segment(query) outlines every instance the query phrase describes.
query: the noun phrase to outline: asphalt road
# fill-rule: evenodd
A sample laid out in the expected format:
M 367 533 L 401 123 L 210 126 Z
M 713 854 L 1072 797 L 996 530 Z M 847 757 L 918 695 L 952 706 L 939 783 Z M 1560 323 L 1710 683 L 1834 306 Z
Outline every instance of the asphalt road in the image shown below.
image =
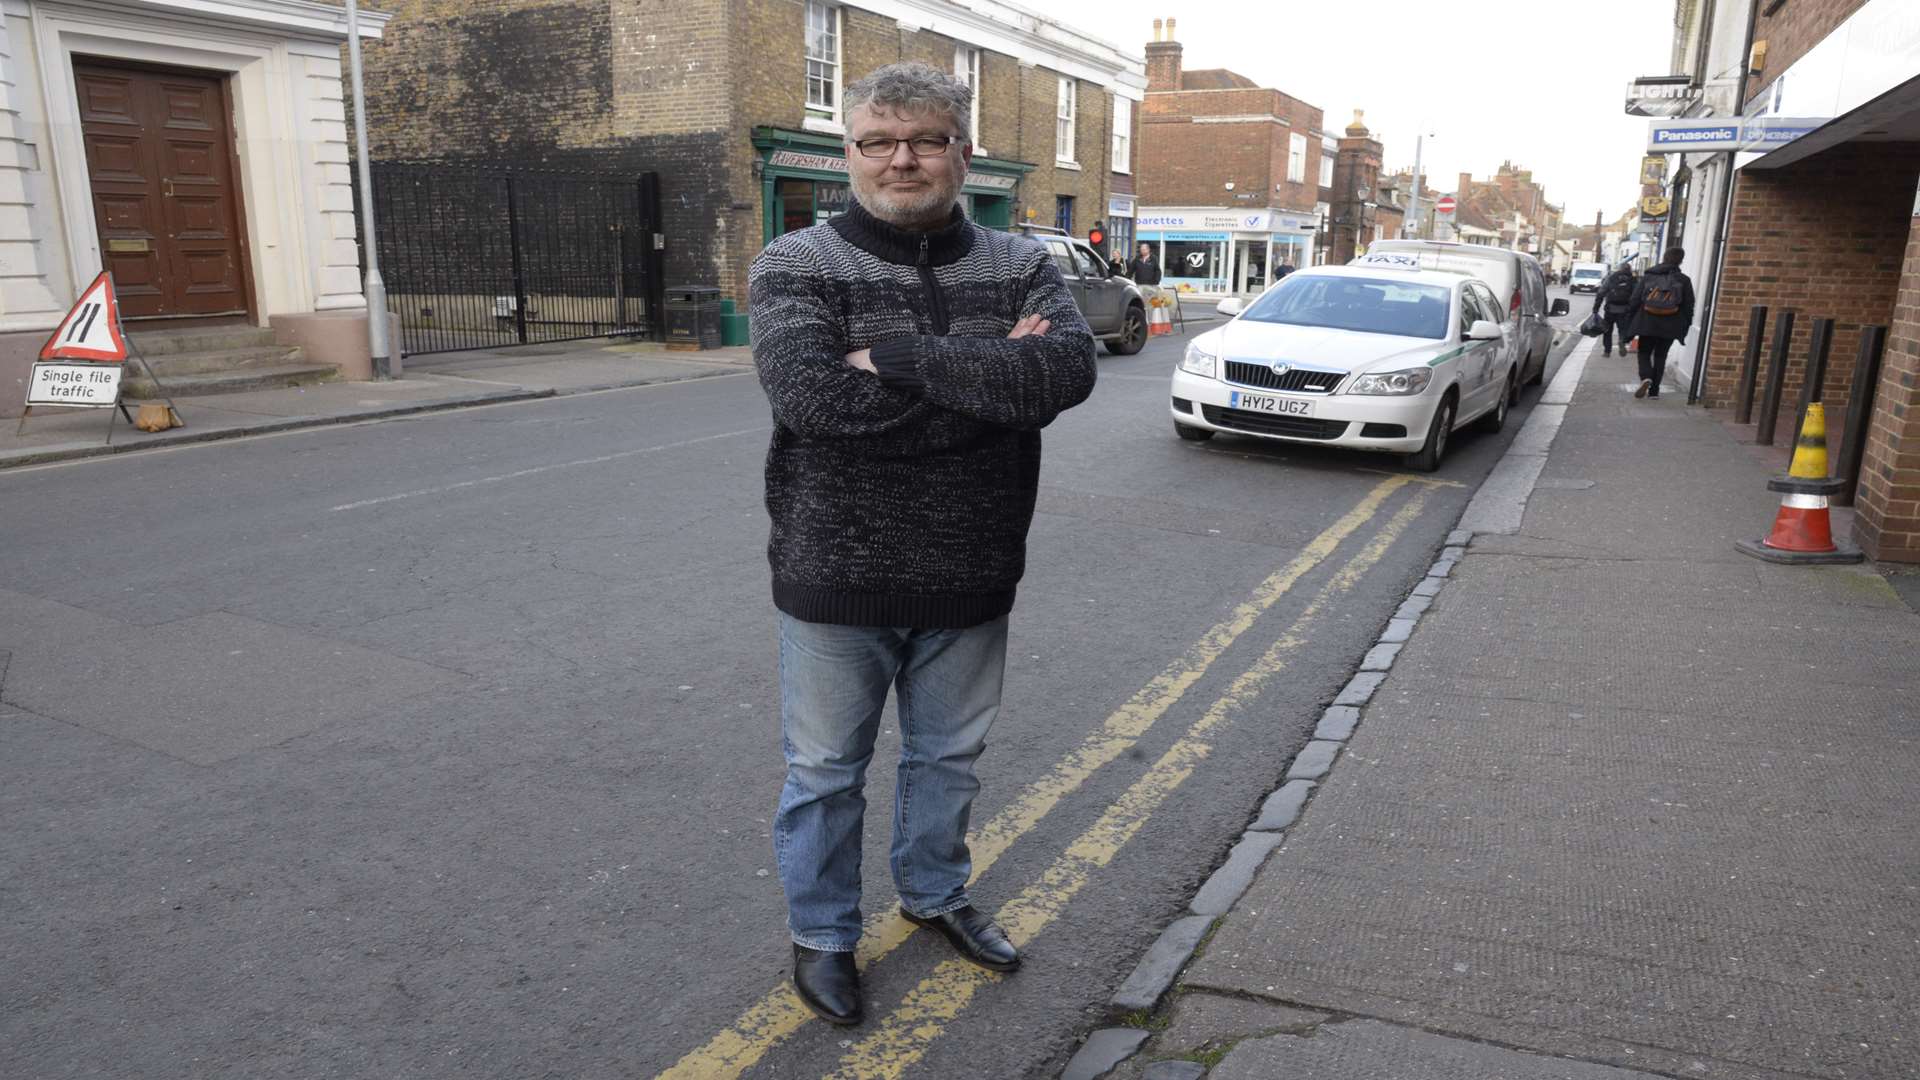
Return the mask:
M 1005 707 L 981 766 L 975 900 L 1017 926 L 1029 963 L 1008 979 L 974 974 L 928 936 L 873 917 L 867 1026 L 845 1031 L 795 1017 L 768 822 L 782 774 L 759 470 L 770 420 L 756 382 L 739 375 L 0 473 L 0 1075 L 26 1077 L 571 1077 L 897 1075 L 927 1077 L 1051 1075 L 1146 946 L 1224 854 L 1525 418 L 1535 387 L 1500 436 L 1462 435 L 1439 475 L 1407 474 L 1396 459 L 1226 437 L 1195 445 L 1174 438 L 1165 404 L 1178 335 L 1132 358 L 1104 357 L 1094 399 L 1050 427 L 1027 579 L 1014 615 Z M 889 911 L 883 813 L 866 839 L 870 914 Z M 887 724 L 868 799 L 890 806 L 893 732 Z

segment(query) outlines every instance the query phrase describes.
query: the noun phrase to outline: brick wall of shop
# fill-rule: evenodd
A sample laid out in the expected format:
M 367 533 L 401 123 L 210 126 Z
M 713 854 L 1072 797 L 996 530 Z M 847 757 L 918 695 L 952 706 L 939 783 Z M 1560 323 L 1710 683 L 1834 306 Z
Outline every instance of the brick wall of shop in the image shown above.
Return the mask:
M 1094 220 L 1105 218 L 1106 197 L 1113 185 L 1109 171 L 1112 95 L 1100 85 L 1079 81 L 1075 133 L 1079 170 L 1054 167 L 1058 73 L 989 50 L 982 57 L 978 142 L 992 158 L 1035 163 L 1014 193 L 1015 220 L 1053 225 L 1057 195 L 1075 198 L 1074 232 L 1083 236 Z M 736 163 L 732 171 L 732 204 L 752 206 L 731 238 L 719 283 L 728 295 L 745 297 L 745 273 L 763 244 L 759 182 L 751 176 L 753 152 L 748 134 L 755 125 L 800 130 L 805 122 L 804 45 L 804 5 L 786 0 L 755 0 L 744 5 L 745 31 L 739 55 L 754 58 L 739 74 L 740 115 L 729 151 Z M 918 61 L 952 72 L 957 41 L 932 31 L 903 29 L 896 20 L 852 7 L 842 8 L 843 86 L 890 62 Z
M 1746 326 L 1752 304 L 1769 306 L 1768 334 L 1782 309 L 1796 310 L 1785 401 L 1789 411 L 1800 394 L 1813 320 L 1825 316 L 1837 320 L 1822 397 L 1830 418 L 1843 414 L 1848 400 L 1861 326 L 1890 323 L 1909 237 L 1909 221 L 1920 164 L 1920 145 L 1879 143 L 1841 146 L 1778 170 L 1744 169 L 1738 174 L 1704 389 L 1705 404 L 1717 407 L 1734 405 L 1746 344 Z M 1772 339 L 1768 336 L 1763 354 L 1761 384 Z
M 1311 214 L 1321 192 L 1318 183 L 1322 155 L 1321 110 L 1271 88 L 1149 92 L 1142 106 L 1136 152 L 1140 201 L 1157 206 L 1279 207 Z M 1292 133 L 1306 137 L 1306 166 L 1302 182 L 1291 182 L 1286 171 Z M 1232 123 L 1196 122 L 1201 117 L 1261 117 Z M 1223 186 L 1230 181 L 1236 185 L 1231 192 Z
M 1864 4 L 1865 0 L 1788 0 L 1770 15 L 1760 14 L 1754 24 L 1754 41 L 1767 43 L 1764 65 L 1749 83 L 1751 100 L 1758 100 L 1770 93 L 1772 82 L 1810 49 L 1822 41 L 1854 12 Z M 1763 12 L 1772 5 L 1766 0 L 1756 0 Z
M 394 15 L 381 40 L 364 44 L 370 151 L 375 159 L 471 160 L 510 166 L 634 175 L 649 170 L 660 172 L 667 233 L 666 272 L 671 284 L 713 280 L 708 235 L 726 235 L 733 217 L 728 207 L 727 131 L 731 58 L 728 0 L 583 0 L 538 4 L 515 0 L 385 0 L 379 8 Z
M 1920 562 L 1920 215 L 1912 218 L 1881 372 L 1856 501 L 1854 538 L 1871 557 L 1887 561 Z

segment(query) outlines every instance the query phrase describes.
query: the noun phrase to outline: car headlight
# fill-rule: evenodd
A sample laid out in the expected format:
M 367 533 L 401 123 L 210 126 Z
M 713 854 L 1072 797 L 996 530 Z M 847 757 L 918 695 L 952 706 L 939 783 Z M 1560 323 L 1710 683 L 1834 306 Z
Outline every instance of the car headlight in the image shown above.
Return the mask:
M 1361 375 L 1346 392 L 1350 394 L 1408 396 L 1420 394 L 1431 383 L 1432 373 L 1430 368 L 1424 366 L 1402 370 Z
M 1206 378 L 1216 377 L 1217 363 L 1216 356 L 1202 348 L 1199 343 L 1195 342 L 1187 345 L 1180 363 L 1181 369 L 1189 373 Z

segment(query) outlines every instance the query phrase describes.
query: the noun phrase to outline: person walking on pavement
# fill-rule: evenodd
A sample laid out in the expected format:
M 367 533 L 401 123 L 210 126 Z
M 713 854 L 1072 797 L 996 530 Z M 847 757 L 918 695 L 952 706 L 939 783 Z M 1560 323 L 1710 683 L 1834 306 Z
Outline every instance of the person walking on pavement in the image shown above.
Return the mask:
M 1606 357 L 1613 354 L 1615 331 L 1619 331 L 1621 355 L 1626 355 L 1629 335 L 1626 325 L 1626 316 L 1638 282 L 1630 260 L 1623 260 L 1617 269 L 1608 275 L 1595 294 L 1593 312 L 1603 316 L 1602 339 Z
M 1128 264 L 1129 276 L 1137 285 L 1159 285 L 1161 276 L 1152 245 L 1142 241 L 1138 246 L 1138 252 L 1135 258 Z
M 1683 342 L 1692 325 L 1695 311 L 1695 294 L 1691 280 L 1678 268 L 1685 255 L 1683 249 L 1677 246 L 1667 249 L 1659 264 L 1649 269 L 1639 282 L 1630 300 L 1626 323 L 1637 343 L 1638 370 L 1642 381 L 1635 391 L 1635 398 L 1659 396 L 1669 350 L 1676 340 Z
M 852 202 L 841 217 L 778 237 L 755 261 L 748 276 L 754 361 L 775 421 L 765 469 L 773 601 L 779 613 L 781 729 L 787 771 L 772 827 L 776 860 L 787 903 L 796 990 L 808 1009 L 835 1025 L 859 1023 L 862 1005 L 853 951 L 861 935 L 863 786 L 890 686 L 896 691 L 900 733 L 890 866 L 903 918 L 936 931 L 965 958 L 992 971 L 1014 970 L 1021 957 L 1003 930 L 971 904 L 966 830 L 978 782 L 973 771 L 1001 702 L 1009 614 L 1023 572 L 1041 465 L 1041 428 L 1090 395 L 1095 381 L 1094 340 L 1053 260 L 1038 241 L 974 225 L 957 206 L 970 158 L 971 91 L 964 83 L 923 63 L 898 63 L 879 68 L 844 91 Z

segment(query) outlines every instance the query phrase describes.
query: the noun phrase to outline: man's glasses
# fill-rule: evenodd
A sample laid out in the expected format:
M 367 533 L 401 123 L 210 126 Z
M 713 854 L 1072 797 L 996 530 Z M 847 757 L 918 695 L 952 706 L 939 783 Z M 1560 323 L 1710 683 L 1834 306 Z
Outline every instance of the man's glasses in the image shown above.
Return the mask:
M 852 143 L 864 157 L 879 159 L 892 157 L 903 140 L 908 145 L 912 154 L 916 157 L 942 156 L 946 153 L 949 145 L 963 141 L 957 136 L 920 136 L 905 140 L 895 138 L 881 137 L 858 140 Z

